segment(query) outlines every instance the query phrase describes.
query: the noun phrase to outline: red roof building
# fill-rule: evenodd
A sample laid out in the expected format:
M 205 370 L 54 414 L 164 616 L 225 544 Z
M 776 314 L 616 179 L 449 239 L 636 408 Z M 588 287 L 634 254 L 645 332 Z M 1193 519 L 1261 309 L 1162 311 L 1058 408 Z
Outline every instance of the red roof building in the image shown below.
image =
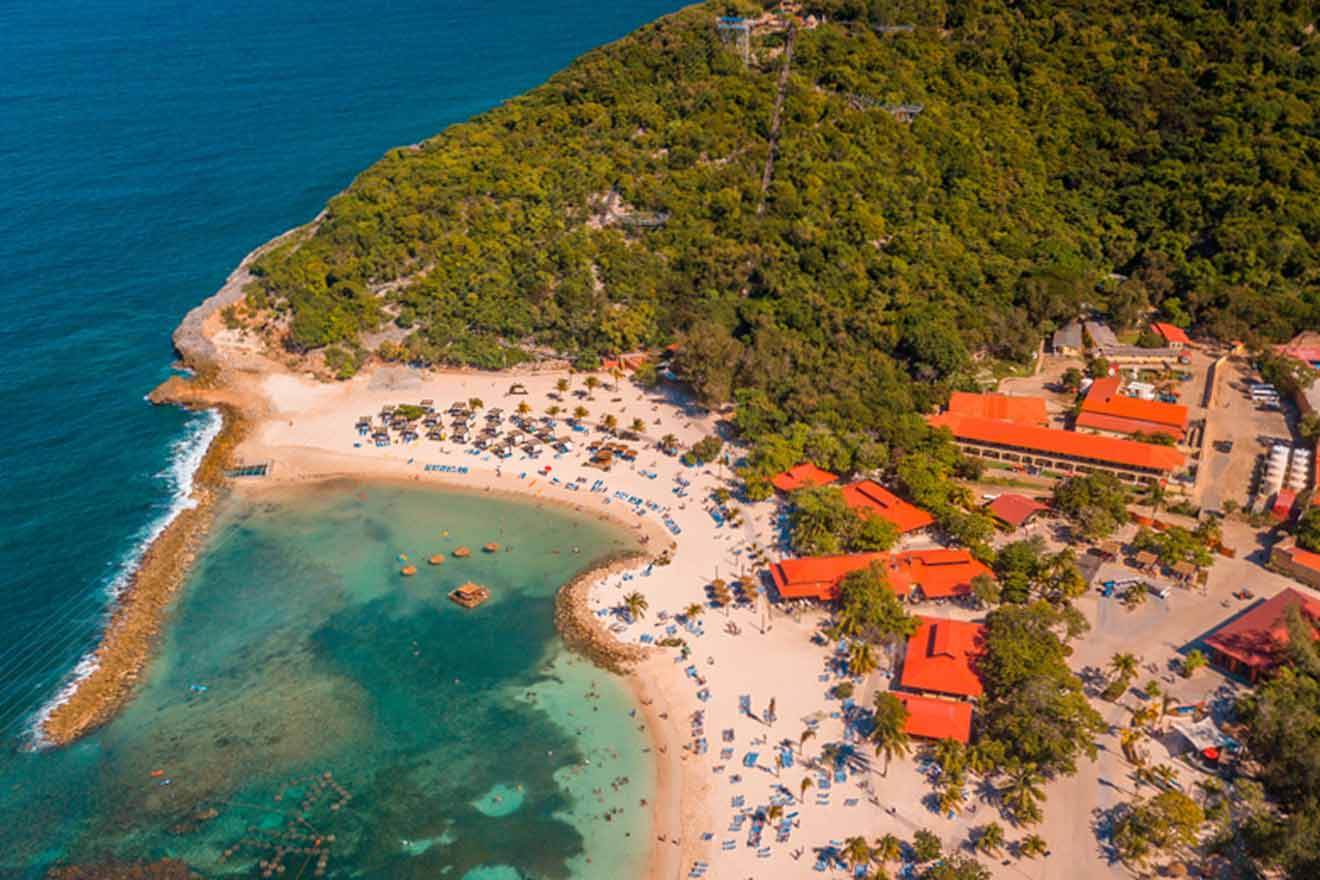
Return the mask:
M 1048 506 L 1023 495 L 1012 493 L 1005 493 L 1000 495 L 987 504 L 986 509 L 995 519 L 1013 528 L 1019 528 L 1027 524 L 1036 514 L 1048 510 Z
M 1105 377 L 1094 381 L 1084 399 L 1075 423 L 1077 427 L 1113 433 L 1130 434 L 1165 434 L 1181 441 L 1185 434 L 1188 418 L 1187 406 L 1125 396 L 1120 393 L 1122 382 L 1120 377 Z
M 869 567 L 873 563 L 887 565 L 889 554 L 884 552 L 786 559 L 770 566 L 771 577 L 783 599 L 810 598 L 829 602 L 838 598 L 838 583 L 849 573 Z
M 918 692 L 933 693 L 973 698 L 982 695 L 983 687 L 973 665 L 984 649 L 984 627 L 980 624 L 944 619 L 922 618 L 920 628 L 908 641 L 900 679 L 901 687 Z
M 877 515 L 894 525 L 901 535 L 927 528 L 935 522 L 932 515 L 905 501 L 872 480 L 864 480 L 843 487 L 844 500 L 851 508 L 863 515 Z
M 1320 589 L 1320 554 L 1308 551 L 1296 545 L 1295 541 L 1290 539 L 1274 545 L 1271 551 L 1269 561 L 1272 567 L 1315 589 Z
M 902 597 L 910 597 L 914 592 L 924 599 L 942 599 L 966 596 L 972 593 L 971 581 L 979 575 L 992 576 L 992 572 L 985 564 L 974 558 L 968 550 L 960 548 L 909 551 L 893 555 L 887 564 L 890 586 Z
M 837 475 L 817 467 L 813 463 L 803 462 L 773 477 L 771 481 L 775 488 L 786 493 L 792 492 L 805 487 L 827 485 L 835 482 L 839 479 Z
M 1190 344 L 1190 340 L 1184 330 L 1172 324 L 1156 322 L 1151 324 L 1151 329 L 1163 339 L 1168 347 L 1172 349 L 1178 349 Z
M 1262 602 L 1214 631 L 1202 640 L 1210 649 L 1211 660 L 1217 665 L 1233 673 L 1246 676 L 1253 682 L 1274 669 L 1280 661 L 1282 651 L 1289 643 L 1286 621 L 1287 611 L 1297 607 L 1310 622 L 1315 636 L 1315 625 L 1320 619 L 1320 602 L 1292 588 L 1287 588 L 1272 598 Z
M 944 699 L 904 693 L 895 693 L 909 712 L 905 728 L 909 735 L 933 740 L 951 739 L 964 743 L 969 742 L 970 738 L 973 705 L 965 701 Z
M 1013 396 L 995 393 L 978 394 L 966 392 L 952 392 L 946 411 L 956 414 L 1043 426 L 1048 426 L 1049 420 L 1044 398 Z
M 991 570 L 964 549 L 934 549 L 910 551 L 894 554 L 883 552 L 787 559 L 773 564 L 769 573 L 783 599 L 805 598 L 832 601 L 838 598 L 838 583 L 849 573 L 869 567 L 873 563 L 880 565 L 892 590 L 902 599 L 916 594 L 925 599 L 951 598 L 971 594 L 971 580 L 981 574 L 992 576 Z
M 957 415 L 949 412 L 927 418 L 932 427 L 949 429 L 964 452 L 1011 466 L 1017 464 L 1072 473 L 1082 468 L 1107 470 L 1126 480 L 1148 480 L 1165 478 L 1184 465 L 1185 455 L 1173 448 L 1129 440 Z

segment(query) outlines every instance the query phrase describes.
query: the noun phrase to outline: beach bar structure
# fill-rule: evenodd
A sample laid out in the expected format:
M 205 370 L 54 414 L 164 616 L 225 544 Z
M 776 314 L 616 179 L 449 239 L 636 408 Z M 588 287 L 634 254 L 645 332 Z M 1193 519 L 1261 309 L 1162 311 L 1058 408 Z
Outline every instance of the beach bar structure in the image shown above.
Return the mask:
M 1275 669 L 1281 661 L 1290 641 L 1287 624 L 1289 610 L 1297 609 L 1305 620 L 1310 623 L 1313 637 L 1317 635 L 1316 627 L 1320 622 L 1320 601 L 1292 588 L 1287 588 L 1270 599 L 1263 601 L 1216 629 L 1201 640 L 1208 649 L 1211 662 L 1222 669 L 1255 682 Z
M 771 480 L 772 485 L 781 492 L 788 493 L 807 487 L 827 485 L 837 482 L 839 478 L 836 474 L 824 470 L 809 462 L 804 462 L 774 476 Z
M 983 694 L 983 685 L 974 666 L 984 650 L 985 627 L 980 624 L 941 618 L 919 617 L 920 625 L 916 633 L 908 640 L 899 681 L 902 688 L 919 694 L 974 699 Z
M 958 598 L 972 594 L 972 579 L 982 575 L 992 577 L 992 571 L 965 549 L 928 549 L 897 553 L 877 552 L 781 560 L 770 567 L 771 578 L 783 599 L 807 598 L 828 601 L 838 599 L 838 585 L 847 574 L 875 565 L 881 568 L 891 589 L 901 598 L 917 600 Z
M 1057 474 L 1072 475 L 1098 471 L 1110 473 L 1128 483 L 1164 481 L 1186 464 L 1184 454 L 1170 447 L 1119 438 L 1094 435 L 982 418 L 962 416 L 947 412 L 927 418 L 932 427 L 948 429 L 963 452 L 1002 467 L 1027 467 Z
M 970 741 L 973 707 L 971 703 L 961 700 L 947 699 L 899 692 L 895 694 L 909 712 L 904 730 L 911 736 L 933 740 L 952 739 L 962 743 Z
M 861 516 L 877 516 L 891 523 L 901 535 L 920 532 L 932 526 L 935 521 L 932 515 L 902 499 L 876 482 L 868 479 L 851 484 L 843 488 L 844 501 Z

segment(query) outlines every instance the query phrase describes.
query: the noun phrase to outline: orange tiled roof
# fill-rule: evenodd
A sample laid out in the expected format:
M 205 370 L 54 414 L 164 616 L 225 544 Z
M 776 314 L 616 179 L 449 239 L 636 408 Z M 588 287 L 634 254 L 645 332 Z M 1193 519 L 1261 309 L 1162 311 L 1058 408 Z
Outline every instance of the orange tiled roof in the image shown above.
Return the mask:
M 1298 607 L 1313 623 L 1320 618 L 1320 603 L 1295 589 L 1286 588 L 1274 597 L 1261 603 L 1217 629 L 1202 640 L 1210 647 L 1254 669 L 1265 670 L 1277 664 L 1279 651 L 1288 645 L 1289 639 L 1286 623 L 1286 612 L 1293 607 Z
M 1159 335 L 1168 343 L 1176 343 L 1189 344 L 1190 340 L 1184 330 L 1174 325 L 1167 323 L 1156 322 L 1151 324 L 1152 330 Z
M 844 487 L 843 492 L 846 503 L 860 514 L 870 514 L 877 515 L 893 524 L 901 534 L 928 527 L 934 523 L 934 517 L 925 511 L 905 501 L 872 480 L 864 480 Z
M 983 686 L 974 668 L 974 662 L 984 649 L 984 627 L 979 624 L 953 620 L 922 617 L 920 628 L 908 641 L 900 682 L 907 689 L 971 697 L 979 697 L 983 691 Z
M 968 550 L 960 548 L 910 551 L 893 555 L 891 567 L 890 584 L 901 595 L 905 595 L 915 587 L 920 587 L 923 596 L 929 599 L 946 598 L 968 595 L 972 592 L 971 580 L 980 574 L 991 576 L 991 569 L 972 556 Z
M 927 418 L 932 427 L 947 427 L 958 439 L 1014 447 L 1023 450 L 1098 461 L 1111 464 L 1167 472 L 1180 468 L 1185 462 L 1184 454 L 1172 448 L 1118 438 L 1113 438 L 945 413 Z
M 838 481 L 838 476 L 822 469 L 809 462 L 803 462 L 773 477 L 771 481 L 775 488 L 785 492 L 791 492 L 804 487 L 826 485 Z
M 995 393 L 978 394 L 966 392 L 952 392 L 947 410 L 956 414 L 1046 426 L 1050 423 L 1044 398 L 1013 396 Z
M 1121 379 L 1116 376 L 1094 380 L 1082 404 L 1081 413 L 1113 417 L 1131 420 L 1149 425 L 1147 432 L 1157 426 L 1176 432 L 1180 438 L 1187 427 L 1188 411 L 1186 406 L 1120 395 Z
M 1148 435 L 1163 434 L 1182 440 L 1184 432 L 1168 426 L 1091 412 L 1081 412 L 1075 419 L 1075 428 L 1084 428 L 1111 433 L 1120 433 L 1132 435 L 1140 433 Z
M 1316 571 L 1320 571 L 1320 554 L 1308 551 L 1296 546 L 1283 551 L 1289 555 L 1293 562 Z
M 972 705 L 968 702 L 928 697 L 914 694 L 896 693 L 897 697 L 903 702 L 909 713 L 905 729 L 908 734 L 929 739 L 953 739 L 963 743 L 970 741 L 972 714 Z
M 838 583 L 847 574 L 867 567 L 875 561 L 883 565 L 887 563 L 889 554 L 882 552 L 801 558 L 781 560 L 771 566 L 771 577 L 783 598 L 814 598 L 828 601 L 838 598 Z

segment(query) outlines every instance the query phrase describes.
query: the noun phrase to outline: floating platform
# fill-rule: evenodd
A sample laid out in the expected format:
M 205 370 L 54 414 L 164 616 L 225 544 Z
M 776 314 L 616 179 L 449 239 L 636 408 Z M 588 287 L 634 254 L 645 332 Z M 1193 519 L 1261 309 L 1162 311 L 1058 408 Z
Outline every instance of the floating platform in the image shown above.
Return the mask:
M 404 576 L 410 576 L 415 575 L 417 571 L 416 567 L 412 565 L 409 565 L 404 567 L 400 570 L 400 574 Z
M 460 546 L 453 551 L 452 555 L 457 558 L 468 558 L 471 554 L 471 550 L 465 546 Z
M 466 608 L 474 608 L 482 604 L 490 598 L 491 594 L 488 588 L 469 582 L 463 584 L 451 591 L 448 595 L 450 600 Z
M 445 560 L 444 556 L 439 554 L 429 556 L 428 563 L 431 565 L 442 565 Z
M 492 553 L 500 551 L 500 545 L 494 542 L 490 542 L 483 546 L 483 551 L 488 553 Z

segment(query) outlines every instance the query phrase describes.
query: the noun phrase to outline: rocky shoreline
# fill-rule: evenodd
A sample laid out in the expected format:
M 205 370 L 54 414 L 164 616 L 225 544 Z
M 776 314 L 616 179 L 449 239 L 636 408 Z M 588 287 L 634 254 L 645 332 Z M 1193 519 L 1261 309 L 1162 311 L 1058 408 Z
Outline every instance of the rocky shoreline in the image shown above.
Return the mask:
M 556 596 L 554 617 L 556 626 L 566 646 L 571 650 L 585 657 L 599 667 L 620 675 L 627 675 L 634 665 L 646 659 L 650 653 L 649 649 L 619 641 L 590 609 L 588 602 L 592 586 L 610 575 L 633 568 L 648 558 L 645 553 L 629 552 L 581 574 L 560 590 Z

